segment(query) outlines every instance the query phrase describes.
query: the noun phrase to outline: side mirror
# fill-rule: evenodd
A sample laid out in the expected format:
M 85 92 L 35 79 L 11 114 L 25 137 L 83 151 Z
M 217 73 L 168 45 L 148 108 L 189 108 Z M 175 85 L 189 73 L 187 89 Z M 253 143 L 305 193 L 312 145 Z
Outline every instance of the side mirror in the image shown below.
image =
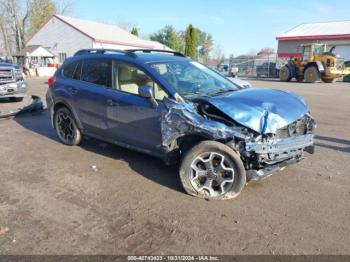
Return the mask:
M 138 88 L 138 92 L 141 97 L 147 98 L 150 99 L 148 98 L 153 98 L 153 90 L 152 90 L 153 88 L 149 86 L 141 86 Z
M 138 88 L 138 92 L 140 96 L 145 98 L 149 100 L 152 105 L 152 107 L 156 108 L 158 105 L 158 104 L 154 97 L 153 92 L 153 88 L 149 86 L 141 86 Z

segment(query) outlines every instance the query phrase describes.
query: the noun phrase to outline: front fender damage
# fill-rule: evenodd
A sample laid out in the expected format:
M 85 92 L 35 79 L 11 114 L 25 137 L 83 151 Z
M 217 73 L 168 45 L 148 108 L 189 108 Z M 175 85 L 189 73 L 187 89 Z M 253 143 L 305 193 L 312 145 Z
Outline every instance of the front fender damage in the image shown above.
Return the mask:
M 225 118 L 217 110 L 203 112 L 203 107 L 209 106 L 205 102 L 183 103 L 165 98 L 163 102 L 166 109 L 162 111 L 161 122 L 162 148 L 170 155 L 175 152 L 181 154 L 180 145 L 178 142 L 179 138 L 195 135 L 202 137 L 205 139 L 219 141 L 226 144 L 239 154 L 247 172 L 247 181 L 252 180 L 260 180 L 282 169 L 286 166 L 302 160 L 304 151 L 309 152 L 313 145 L 313 130 L 315 125 L 311 116 L 307 115 L 285 127 L 274 134 L 261 134 L 247 128 Z M 304 133 L 297 133 L 305 126 Z M 287 133 L 286 137 L 283 137 L 282 131 Z
M 162 113 L 161 122 L 162 142 L 162 146 L 167 150 L 171 150 L 175 141 L 180 137 L 188 135 L 199 135 L 212 140 L 218 140 L 229 141 L 235 138 L 245 139 L 246 135 L 242 131 L 242 127 L 230 127 L 222 123 L 205 118 L 198 113 L 194 104 L 181 103 L 165 98 L 164 103 L 166 110 Z

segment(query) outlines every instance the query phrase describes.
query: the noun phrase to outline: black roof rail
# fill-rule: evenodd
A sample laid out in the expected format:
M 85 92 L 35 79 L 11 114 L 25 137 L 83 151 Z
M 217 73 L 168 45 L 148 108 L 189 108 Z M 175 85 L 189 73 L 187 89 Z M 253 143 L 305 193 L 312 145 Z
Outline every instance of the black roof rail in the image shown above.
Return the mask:
M 92 54 L 97 54 L 114 53 L 118 53 L 128 55 L 134 55 L 133 53 L 128 51 L 129 50 L 125 50 L 109 49 L 100 49 L 97 48 L 93 49 L 82 49 L 78 51 L 73 55 L 75 56 L 79 55 Z
M 132 53 L 138 52 L 149 53 L 153 52 L 160 53 L 166 53 L 173 54 L 175 56 L 187 57 L 185 55 L 179 52 L 175 51 L 168 50 L 156 49 L 128 49 L 130 50 L 125 50 Z

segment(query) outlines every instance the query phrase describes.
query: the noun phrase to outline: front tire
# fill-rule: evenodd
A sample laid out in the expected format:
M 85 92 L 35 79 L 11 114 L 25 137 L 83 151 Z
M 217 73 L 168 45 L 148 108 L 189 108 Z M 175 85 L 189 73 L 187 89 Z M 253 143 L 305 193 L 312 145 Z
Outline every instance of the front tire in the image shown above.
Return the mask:
M 82 135 L 76 123 L 75 119 L 73 115 L 69 109 L 65 107 L 61 107 L 55 112 L 54 117 L 54 122 L 56 131 L 59 138 L 62 143 L 70 146 L 79 145 L 82 139 Z
M 320 74 L 318 70 L 315 66 L 309 66 L 304 72 L 304 76 L 305 82 L 310 83 L 314 83 L 318 81 L 320 81 Z
M 231 148 L 221 143 L 214 141 L 203 141 L 195 146 L 186 153 L 181 164 L 179 173 L 183 187 L 187 193 L 193 196 L 213 200 L 221 200 L 235 198 L 240 194 L 246 183 L 246 171 L 238 153 L 234 152 Z

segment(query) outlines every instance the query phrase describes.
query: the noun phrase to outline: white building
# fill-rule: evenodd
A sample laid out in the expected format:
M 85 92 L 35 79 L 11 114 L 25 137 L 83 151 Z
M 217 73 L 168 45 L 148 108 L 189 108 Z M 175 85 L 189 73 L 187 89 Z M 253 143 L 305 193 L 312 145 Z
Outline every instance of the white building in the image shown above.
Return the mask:
M 350 61 L 350 20 L 348 21 L 323 22 L 315 23 L 308 23 L 302 24 L 280 35 L 276 38 L 278 41 L 278 56 L 282 58 L 286 58 L 294 56 L 300 56 L 301 54 L 298 48 L 301 44 L 310 43 L 322 43 L 326 44 L 330 48 L 335 45 L 335 53 L 338 54 L 347 61 Z
M 106 24 L 74 18 L 58 15 L 54 15 L 50 20 L 28 40 L 26 46 L 32 46 L 39 45 L 44 47 L 56 56 L 56 63 L 62 63 L 66 57 L 72 56 L 76 52 L 81 49 L 94 48 L 125 49 L 165 49 L 169 50 L 170 49 L 161 43 L 142 39 L 137 37 L 115 25 Z
M 45 48 L 39 45 L 35 45 L 31 46 L 32 45 L 27 45 L 26 47 L 21 50 L 18 54 L 12 55 L 17 58 L 18 61 L 21 61 L 21 64 L 25 63 L 24 59 L 28 60 L 26 62 L 30 64 L 35 64 L 39 66 L 46 66 L 51 63 L 51 64 L 55 61 L 53 60 L 55 56 L 54 54 L 53 54 Z

